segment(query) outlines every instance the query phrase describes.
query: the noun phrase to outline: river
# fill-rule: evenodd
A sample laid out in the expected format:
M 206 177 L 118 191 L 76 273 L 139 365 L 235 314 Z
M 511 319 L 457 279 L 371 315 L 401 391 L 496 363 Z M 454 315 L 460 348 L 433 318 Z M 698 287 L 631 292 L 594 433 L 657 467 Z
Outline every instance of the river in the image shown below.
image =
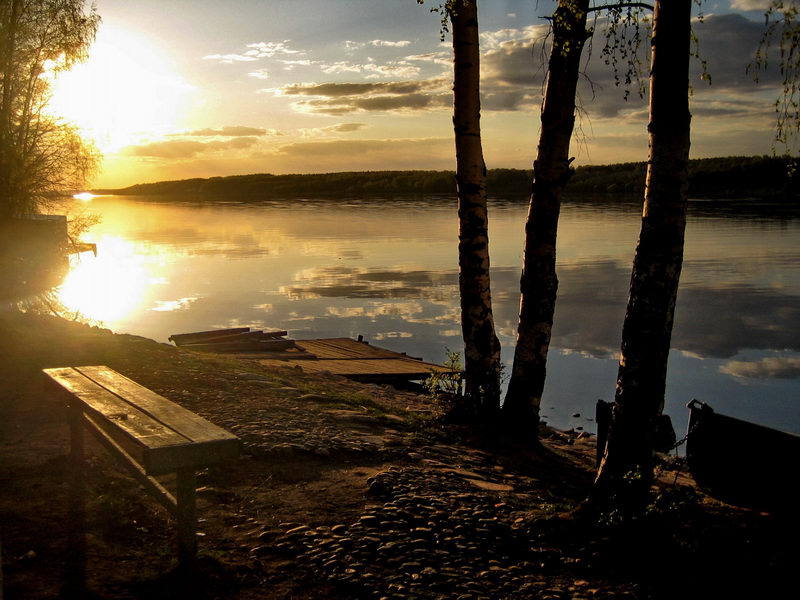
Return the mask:
M 253 204 L 230 202 L 171 202 L 155 198 L 102 196 L 80 206 L 101 218 L 83 237 L 97 244 L 98 254 L 77 256 L 58 296 L 68 310 L 111 329 L 166 341 L 170 334 L 237 325 L 286 330 L 295 339 L 362 335 L 374 344 L 436 362 L 445 361 L 446 349 L 461 350 L 458 301 L 457 228 L 454 202 L 442 198 L 402 199 L 271 200 Z M 800 434 L 800 208 L 747 202 L 692 202 L 687 230 L 686 252 L 674 328 L 665 406 L 679 432 L 685 429 L 686 403 L 695 397 L 728 414 Z M 641 203 L 567 200 L 562 209 L 558 248 L 559 293 L 542 412 L 544 420 L 559 428 L 582 427 L 592 432 L 595 399 L 613 399 L 619 345 L 633 255 L 640 225 Z M 496 201 L 490 205 L 490 238 L 494 311 L 508 372 L 513 352 L 519 296 L 518 286 L 526 202 Z

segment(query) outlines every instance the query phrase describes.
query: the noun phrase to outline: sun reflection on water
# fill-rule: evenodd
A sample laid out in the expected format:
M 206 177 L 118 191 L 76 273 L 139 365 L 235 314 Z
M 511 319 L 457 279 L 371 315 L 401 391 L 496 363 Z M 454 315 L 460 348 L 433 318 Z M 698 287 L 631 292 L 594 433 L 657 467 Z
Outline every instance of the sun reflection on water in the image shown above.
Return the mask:
M 110 325 L 126 316 L 141 304 L 151 277 L 145 257 L 137 253 L 134 243 L 120 237 L 104 236 L 97 241 L 99 251 L 97 257 L 81 257 L 72 268 L 59 291 L 59 300 L 68 310 L 80 313 L 83 317 Z

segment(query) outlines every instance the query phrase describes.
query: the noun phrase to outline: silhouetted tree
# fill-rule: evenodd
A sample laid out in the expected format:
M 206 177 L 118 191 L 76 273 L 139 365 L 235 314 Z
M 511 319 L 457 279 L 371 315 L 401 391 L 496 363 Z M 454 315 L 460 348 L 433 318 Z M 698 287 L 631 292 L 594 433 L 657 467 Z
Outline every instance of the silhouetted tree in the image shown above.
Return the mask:
M 633 265 L 630 294 L 623 328 L 620 364 L 611 426 L 604 456 L 598 472 L 592 497 L 603 509 L 612 508 L 635 512 L 644 508 L 652 481 L 658 420 L 663 409 L 668 358 L 675 307 L 683 257 L 686 217 L 691 116 L 688 104 L 692 0 L 656 0 L 651 47 L 649 121 L 649 154 L 642 225 Z
M 547 357 L 551 336 L 558 283 L 555 266 L 557 231 L 562 192 L 573 172 L 570 166 L 569 149 L 575 121 L 575 100 L 580 68 L 580 59 L 584 44 L 590 34 L 586 28 L 589 0 L 559 0 L 552 22 L 552 44 L 541 116 L 541 127 L 537 157 L 534 163 L 532 189 L 525 233 L 523 268 L 520 283 L 521 296 L 519 321 L 513 366 L 503 409 L 506 422 L 511 429 L 531 439 L 537 439 L 540 405 L 545 382 Z
M 94 154 L 83 142 L 74 128 L 47 113 L 50 80 L 56 72 L 68 69 L 76 62 L 84 58 L 93 39 L 100 19 L 92 8 L 86 11 L 83 0 L 0 0 L 0 218 L 33 213 L 54 194 L 79 187 L 96 163 Z
M 482 150 L 480 126 L 480 57 L 476 0 L 456 0 L 449 8 L 452 31 L 454 58 L 454 114 L 453 119 L 456 153 L 456 178 L 458 189 L 460 292 L 462 332 L 464 343 L 465 388 L 466 400 L 484 414 L 497 412 L 500 406 L 500 344 L 495 332 L 491 298 L 486 180 L 487 173 Z
M 472 414 L 492 415 L 500 409 L 500 344 L 495 332 L 491 298 L 486 180 L 487 172 L 483 156 L 480 126 L 480 55 L 477 10 L 477 0 L 449 0 L 432 9 L 442 16 L 442 35 L 450 22 L 454 55 L 454 109 L 453 122 L 455 139 L 459 229 L 459 277 L 462 335 L 464 343 L 465 396 L 462 408 Z

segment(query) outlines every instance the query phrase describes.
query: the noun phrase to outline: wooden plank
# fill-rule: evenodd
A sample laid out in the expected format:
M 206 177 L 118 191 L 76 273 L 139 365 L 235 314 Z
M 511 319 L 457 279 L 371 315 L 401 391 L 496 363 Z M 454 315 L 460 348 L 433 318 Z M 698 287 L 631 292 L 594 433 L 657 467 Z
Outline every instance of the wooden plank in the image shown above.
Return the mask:
M 185 444 L 188 439 L 160 423 L 115 395 L 71 368 L 44 369 L 48 376 L 75 396 L 93 413 L 110 421 L 133 442 L 141 447 L 148 449 Z
M 272 352 L 289 349 L 295 347 L 295 340 L 289 340 L 271 339 L 269 340 L 249 340 L 233 342 L 193 343 L 189 345 L 185 344 L 181 347 L 187 350 L 217 353 L 244 352 L 251 352 L 268 351 Z
M 168 472 L 183 466 L 204 466 L 239 457 L 241 442 L 236 436 L 187 409 L 163 397 L 105 366 L 76 367 L 82 374 L 164 426 L 185 438 L 184 447 L 158 451 L 150 450 L 144 454 L 143 459 L 147 471 L 152 474 Z
M 107 390 L 161 423 L 165 427 L 173 430 L 191 442 L 196 443 L 225 440 L 238 441 L 236 436 L 189 410 L 140 385 L 132 380 L 105 366 L 74 367 L 79 372 Z
M 297 345 L 303 348 L 307 351 L 315 354 L 321 359 L 341 359 L 352 358 L 356 359 L 373 358 L 397 358 L 403 356 L 393 351 L 371 346 L 346 338 L 332 338 L 330 339 L 306 340 L 297 340 Z
M 250 327 L 240 327 L 236 328 L 222 329 L 204 331 L 181 334 L 173 334 L 169 336 L 168 340 L 172 341 L 177 345 L 182 345 L 191 341 L 199 341 L 208 338 L 213 338 L 228 335 L 242 333 L 250 331 Z
M 297 360 L 301 361 L 310 360 L 319 360 L 319 356 L 307 352 L 288 350 L 283 352 L 270 352 L 250 353 L 246 352 L 240 353 L 239 352 L 233 353 L 233 356 L 238 359 L 251 359 L 260 360 L 271 359 L 284 361 L 291 360 Z
M 130 443 L 141 450 L 143 465 L 147 473 L 152 475 L 167 473 L 183 467 L 206 465 L 237 457 L 241 448 L 238 438 L 185 409 L 105 367 L 80 367 L 90 373 L 107 371 L 111 376 L 111 380 L 105 380 L 99 375 L 94 376 L 122 394 L 128 381 L 139 394 L 136 398 L 143 405 L 144 411 L 127 401 L 105 386 L 73 368 L 51 369 L 43 370 L 51 379 L 77 397 L 91 415 L 95 415 L 103 422 L 108 422 Z M 160 420 L 174 418 L 175 424 L 168 425 Z
M 227 334 L 222 336 L 211 338 L 204 338 L 199 341 L 194 341 L 182 342 L 181 346 L 188 348 L 197 344 L 211 344 L 235 342 L 252 340 L 256 341 L 261 340 L 276 340 L 288 334 L 286 331 L 276 331 L 266 332 L 260 331 L 252 331 L 235 334 Z

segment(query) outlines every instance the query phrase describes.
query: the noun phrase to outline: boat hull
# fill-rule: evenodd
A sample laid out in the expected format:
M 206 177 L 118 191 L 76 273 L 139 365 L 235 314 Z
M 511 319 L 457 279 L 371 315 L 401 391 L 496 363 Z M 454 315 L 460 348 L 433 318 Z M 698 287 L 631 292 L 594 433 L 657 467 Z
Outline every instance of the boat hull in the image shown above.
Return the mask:
M 799 487 L 797 467 L 800 456 L 800 436 L 773 429 L 717 413 L 706 404 L 693 401 L 689 404 L 690 416 L 686 451 L 689 468 L 698 486 L 711 496 L 730 504 L 762 511 L 775 512 L 797 509 Z

